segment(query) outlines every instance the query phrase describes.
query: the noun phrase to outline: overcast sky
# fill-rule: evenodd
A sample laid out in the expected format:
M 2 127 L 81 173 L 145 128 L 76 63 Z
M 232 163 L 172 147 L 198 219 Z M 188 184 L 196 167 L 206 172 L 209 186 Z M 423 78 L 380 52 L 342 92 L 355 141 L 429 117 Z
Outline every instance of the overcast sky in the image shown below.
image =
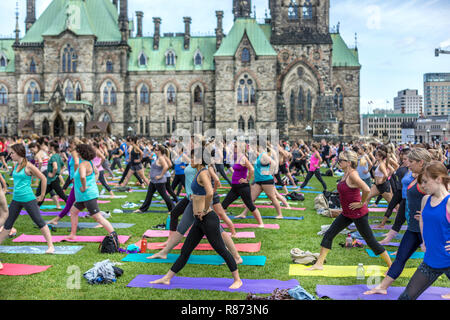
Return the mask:
M 340 32 L 348 46 L 354 46 L 356 32 L 361 65 L 361 112 L 368 112 L 368 101 L 374 101 L 370 108 L 393 108 L 393 97 L 402 89 L 418 89 L 420 94 L 423 94 L 423 74 L 430 72 L 450 72 L 450 55 L 434 56 L 434 49 L 438 47 L 446 47 L 450 49 L 450 0 L 331 0 L 330 25 L 333 26 L 340 22 Z M 191 32 L 195 35 L 214 34 L 216 23 L 215 10 L 224 10 L 224 28 L 226 33 L 231 29 L 233 21 L 232 10 L 232 0 L 129 0 L 129 18 L 135 17 L 135 11 L 144 11 L 143 35 L 151 35 L 154 29 L 152 17 L 162 17 L 161 32 L 184 32 L 183 16 L 192 16 Z M 0 0 L 0 36 L 5 37 L 13 37 L 15 26 L 15 12 L 16 0 Z M 253 0 L 252 5 L 256 7 L 256 18 L 264 19 L 268 5 L 268 0 Z M 26 0 L 19 0 L 19 21 L 22 37 L 25 29 Z M 36 0 L 37 16 L 41 14 L 52 0 Z

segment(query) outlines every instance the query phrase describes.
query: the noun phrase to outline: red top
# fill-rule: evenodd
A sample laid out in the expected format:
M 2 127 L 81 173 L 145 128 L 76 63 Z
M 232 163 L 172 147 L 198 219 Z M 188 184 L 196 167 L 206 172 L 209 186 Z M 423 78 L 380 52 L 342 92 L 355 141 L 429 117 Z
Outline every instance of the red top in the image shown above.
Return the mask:
M 364 205 L 362 208 L 354 210 L 350 209 L 349 206 L 352 203 L 357 202 L 361 202 L 361 196 L 359 188 L 351 188 L 347 185 L 346 181 L 341 181 L 337 186 L 338 191 L 342 209 L 342 214 L 346 217 L 353 219 L 357 219 L 362 217 L 369 212 L 367 205 Z

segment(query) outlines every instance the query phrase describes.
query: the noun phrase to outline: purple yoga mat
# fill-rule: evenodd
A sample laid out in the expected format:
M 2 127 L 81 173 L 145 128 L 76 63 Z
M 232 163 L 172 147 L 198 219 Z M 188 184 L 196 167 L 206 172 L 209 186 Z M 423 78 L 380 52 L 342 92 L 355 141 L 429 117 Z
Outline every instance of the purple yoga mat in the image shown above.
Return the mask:
M 40 212 L 41 216 L 54 216 L 59 215 L 60 211 L 52 211 L 44 212 L 46 211 L 42 211 Z M 78 216 L 80 217 L 84 217 L 88 216 L 89 212 L 79 212 Z M 21 211 L 20 214 L 21 215 L 27 215 L 29 214 L 25 211 Z M 70 213 L 68 213 L 68 216 L 70 216 Z
M 387 295 L 381 295 L 377 294 L 373 295 L 364 295 L 364 291 L 371 290 L 365 285 L 352 285 L 348 286 L 338 285 L 316 285 L 316 292 L 319 298 L 326 297 L 336 300 L 397 300 L 405 288 L 406 287 L 390 287 L 387 291 Z M 430 287 L 416 300 L 444 300 L 441 295 L 450 293 L 450 288 L 436 287 Z
M 385 246 L 393 246 L 398 247 L 400 246 L 400 242 L 390 242 L 387 244 L 382 245 Z M 362 240 L 360 240 L 363 245 L 367 245 L 366 241 Z
M 390 225 L 386 225 L 382 228 L 378 228 L 376 224 L 372 224 L 371 226 L 370 224 L 371 229 L 376 230 L 390 230 L 392 226 Z M 356 228 L 357 227 L 353 224 L 352 224 L 347 227 L 350 230 L 355 230 Z M 401 230 L 407 230 L 407 226 L 403 226 L 402 225 Z
M 300 284 L 295 278 L 287 281 L 282 281 L 274 279 L 242 279 L 243 284 L 240 288 L 233 290 L 228 288 L 233 282 L 233 278 L 203 278 L 181 277 L 175 276 L 171 281 L 171 285 L 151 284 L 148 282 L 162 278 L 164 275 L 138 275 L 126 286 L 129 287 L 150 288 L 161 289 L 185 289 L 206 290 L 210 290 L 232 292 L 239 292 L 261 294 L 265 294 L 272 293 L 276 288 L 283 289 L 290 289 Z

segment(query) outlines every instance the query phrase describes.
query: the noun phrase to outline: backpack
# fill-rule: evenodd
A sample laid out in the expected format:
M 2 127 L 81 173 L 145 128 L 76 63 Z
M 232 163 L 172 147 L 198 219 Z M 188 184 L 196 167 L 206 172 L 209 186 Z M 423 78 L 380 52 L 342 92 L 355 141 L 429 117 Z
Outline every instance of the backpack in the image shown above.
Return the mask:
M 114 232 L 104 238 L 101 243 L 99 247 L 100 254 L 101 253 L 115 253 L 119 252 L 119 248 L 120 248 L 119 242 L 117 234 Z
M 331 214 L 329 206 L 328 201 L 324 195 L 323 193 L 315 197 L 314 202 L 314 207 L 318 215 L 319 214 L 327 217 L 331 217 Z
M 324 191 L 323 193 L 328 202 L 329 206 L 329 208 L 333 209 L 337 209 L 341 208 L 340 198 L 339 197 L 339 193 L 337 192 Z
M 292 192 L 286 195 L 286 196 L 289 200 L 298 201 L 304 201 L 305 199 L 304 195 L 302 194 L 300 194 L 294 191 L 292 191 Z

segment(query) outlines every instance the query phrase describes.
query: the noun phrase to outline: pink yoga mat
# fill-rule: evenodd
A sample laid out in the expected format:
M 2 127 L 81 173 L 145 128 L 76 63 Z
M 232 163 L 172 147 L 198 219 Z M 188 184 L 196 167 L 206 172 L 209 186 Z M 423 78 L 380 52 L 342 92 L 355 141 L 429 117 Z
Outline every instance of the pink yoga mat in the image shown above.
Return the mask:
M 258 228 L 258 224 L 240 223 L 235 223 L 234 226 L 236 229 L 249 228 Z M 264 229 L 280 229 L 280 226 L 277 224 L 264 224 Z M 228 228 L 228 225 L 224 223 L 223 223 L 220 225 L 224 228 Z
M 0 270 L 0 275 L 16 276 L 25 275 L 29 275 L 43 272 L 47 270 L 47 269 L 51 267 L 51 265 L 43 266 L 34 265 L 18 264 L 13 264 L 5 263 L 3 264 L 3 268 L 4 269 Z
M 384 212 L 388 209 L 386 208 L 373 208 L 369 207 L 369 212 Z
M 291 207 L 291 209 L 288 209 L 284 207 L 281 207 L 281 209 L 288 210 L 292 210 L 303 211 L 307 209 L 305 208 L 297 208 Z M 257 208 L 268 208 L 275 209 L 274 206 L 268 205 L 256 205 Z M 245 208 L 245 206 L 244 204 L 240 205 L 233 204 L 228 207 L 236 207 Z
M 169 237 L 169 230 L 147 230 L 144 234 L 144 236 L 152 238 L 157 237 Z M 235 238 L 255 238 L 255 233 L 253 232 L 237 232 Z M 187 237 L 187 234 L 185 234 L 185 237 Z M 227 233 L 230 234 L 231 236 L 231 233 Z
M 103 204 L 109 203 L 112 201 L 102 200 L 97 200 L 98 203 Z M 45 199 L 43 200 L 48 202 L 53 201 L 53 199 Z M 64 200 L 63 199 L 59 199 L 59 202 L 64 202 Z
M 257 242 L 259 243 L 239 243 L 235 244 L 236 249 L 240 252 L 248 252 L 250 253 L 259 252 L 261 247 L 261 242 Z M 208 243 L 201 243 L 194 249 L 197 250 L 206 251 L 210 251 L 214 250 L 210 244 Z M 164 248 L 160 245 L 163 244 L 160 242 L 156 242 L 158 243 L 148 243 L 146 247 L 150 250 L 160 250 Z M 183 243 L 179 243 L 176 247 L 174 247 L 175 250 L 179 250 L 183 247 Z M 141 241 L 139 241 L 136 244 L 139 248 L 140 246 Z
M 52 241 L 55 243 L 64 241 L 73 242 L 101 242 L 104 238 L 104 236 L 77 236 L 75 240 L 65 240 L 65 238 L 69 236 L 67 235 L 63 236 L 52 236 Z M 29 235 L 23 234 L 13 240 L 13 242 L 46 242 L 45 238 L 41 235 Z M 119 238 L 119 242 L 122 244 L 126 243 L 130 237 L 131 236 L 123 236 L 119 235 L 118 238 Z

